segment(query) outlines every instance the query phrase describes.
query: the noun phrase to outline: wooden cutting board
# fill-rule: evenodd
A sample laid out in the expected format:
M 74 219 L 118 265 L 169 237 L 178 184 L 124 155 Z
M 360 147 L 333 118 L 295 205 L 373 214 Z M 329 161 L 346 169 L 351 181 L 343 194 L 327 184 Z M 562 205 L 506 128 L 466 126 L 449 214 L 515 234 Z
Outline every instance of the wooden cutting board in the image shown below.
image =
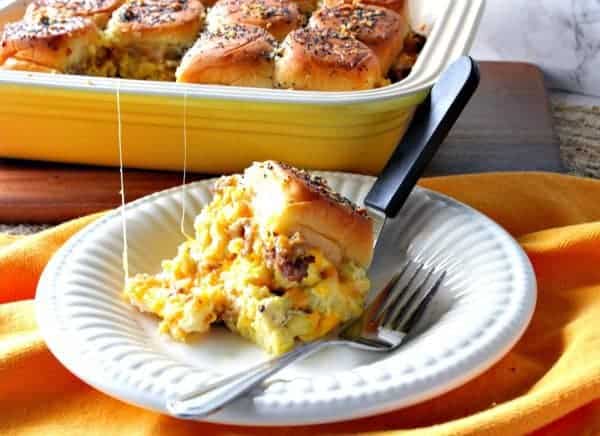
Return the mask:
M 479 89 L 429 168 L 428 175 L 438 175 L 494 171 L 525 170 L 562 171 L 557 138 L 553 130 L 548 98 L 541 73 L 535 66 L 519 63 L 496 63 L 484 62 L 480 64 L 482 80 Z M 119 169 L 0 159 L 0 223 L 55 223 L 86 214 L 115 207 L 119 204 Z M 126 192 L 128 201 L 181 183 L 181 173 L 127 169 L 126 174 Z M 207 175 L 193 174 L 188 177 L 189 181 L 202 179 Z M 0 156 L 2 146 L 0 132 Z

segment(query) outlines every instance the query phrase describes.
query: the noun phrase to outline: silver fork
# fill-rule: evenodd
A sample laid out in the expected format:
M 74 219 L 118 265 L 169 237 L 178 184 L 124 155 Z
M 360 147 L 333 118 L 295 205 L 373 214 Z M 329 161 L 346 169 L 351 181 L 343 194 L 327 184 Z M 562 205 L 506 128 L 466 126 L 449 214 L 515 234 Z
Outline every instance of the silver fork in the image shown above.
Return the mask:
M 391 352 L 399 347 L 423 317 L 425 311 L 443 282 L 446 271 L 437 271 L 433 268 L 407 260 L 402 267 L 373 298 L 360 318 L 350 321 L 337 329 L 337 335 L 305 344 L 285 354 L 242 372 L 225 378 L 200 389 L 167 399 L 167 408 L 171 414 L 184 418 L 201 418 L 213 413 L 251 389 L 281 369 L 326 347 L 342 345 L 375 352 Z M 396 216 L 428 164 L 474 92 L 479 82 L 478 66 L 469 57 L 462 57 L 452 64 L 439 78 L 426 101 L 417 109 L 410 127 L 366 197 L 364 203 L 374 215 L 381 218 L 382 225 L 376 229 L 376 245 L 386 224 L 386 218 L 392 218 Z M 375 258 L 386 258 L 385 253 L 376 246 Z
M 347 346 L 363 350 L 386 353 L 394 351 L 400 347 L 422 319 L 428 306 L 441 286 L 445 276 L 445 271 L 436 272 L 434 268 L 426 268 L 423 264 L 407 260 L 399 272 L 394 275 L 383 289 L 376 294 L 361 316 L 342 325 L 330 337 L 301 345 L 289 352 L 236 374 L 224 378 L 197 390 L 167 399 L 167 407 L 170 413 L 181 418 L 201 418 L 212 414 L 258 385 L 280 370 L 327 347 L 336 346 Z

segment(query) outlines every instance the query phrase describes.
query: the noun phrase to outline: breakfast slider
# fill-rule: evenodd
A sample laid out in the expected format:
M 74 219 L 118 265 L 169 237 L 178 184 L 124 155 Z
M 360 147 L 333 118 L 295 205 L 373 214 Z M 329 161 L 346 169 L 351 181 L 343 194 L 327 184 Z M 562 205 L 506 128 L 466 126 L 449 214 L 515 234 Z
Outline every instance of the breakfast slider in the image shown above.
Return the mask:
M 350 35 L 340 33 L 333 29 L 302 28 L 290 33 L 283 43 L 281 53 L 275 60 L 275 82 L 278 87 L 302 90 L 337 91 L 344 91 L 370 89 L 380 86 L 385 83 L 378 58 L 370 48 Z
M 210 30 L 216 30 L 224 24 L 246 24 L 258 26 L 263 28 L 273 35 L 277 40 L 283 40 L 287 34 L 303 25 L 305 21 L 305 17 L 301 12 L 298 5 L 292 1 L 284 0 L 219 0 L 212 8 L 207 17 L 207 24 Z
M 373 251 L 373 233 L 372 220 L 368 217 L 365 209 L 359 208 L 343 196 L 332 190 L 323 178 L 311 175 L 307 172 L 279 162 L 269 161 L 262 163 L 255 163 L 244 172 L 244 182 L 252 192 L 252 208 L 254 212 L 254 218 L 261 228 L 276 234 L 292 236 L 298 233 L 307 245 L 319 248 L 324 255 L 336 265 L 341 265 L 346 259 L 364 267 L 370 264 Z
M 55 17 L 62 17 L 77 16 L 92 19 L 99 28 L 103 29 L 106 25 L 113 11 L 119 7 L 123 2 L 123 0 L 33 0 L 27 7 L 24 18 L 26 20 L 36 20 L 36 17 L 42 16 Z
M 176 72 L 176 78 L 177 82 L 214 84 L 268 88 L 273 87 L 273 54 L 277 41 L 265 30 L 257 26 L 240 24 L 225 24 L 215 30 L 205 31 L 194 45 L 184 56 L 181 63 Z
M 391 10 L 376 6 L 361 4 L 341 4 L 333 7 L 325 7 L 318 10 L 312 15 L 308 26 L 312 28 L 323 29 L 327 28 L 336 30 L 342 34 L 349 34 L 365 44 L 374 51 L 380 61 L 382 72 L 386 73 L 403 48 L 403 42 L 410 28 L 403 17 Z
M 118 65 L 119 75 L 125 78 L 160 80 L 173 80 L 178 63 L 185 52 L 195 42 L 202 27 L 204 16 L 204 8 L 200 0 L 130 0 L 116 10 L 109 22 L 106 31 L 106 37 Z
M 402 16 L 406 16 L 407 12 L 407 7 L 406 0 L 359 0 L 361 1 L 353 0 L 324 0 L 324 6 L 332 7 L 341 4 L 365 4 L 377 6 L 385 8 L 394 11 Z
M 163 262 L 162 271 L 156 275 L 140 274 L 127 281 L 123 297 L 142 311 L 154 313 L 161 318 L 160 330 L 182 341 L 192 332 L 206 332 L 214 322 L 223 321 L 229 328 L 256 343 L 272 354 L 280 354 L 289 350 L 299 341 L 310 341 L 323 336 L 342 323 L 361 315 L 365 297 L 370 285 L 366 273 L 373 251 L 373 223 L 365 212 L 331 189 L 323 179 L 281 163 L 269 161 L 254 164 L 241 175 L 223 177 L 215 184 L 213 200 L 205 206 L 195 221 L 195 237 L 183 243 L 174 259 Z
M 100 57 L 100 32 L 92 20 L 79 17 L 68 17 L 39 15 L 34 19 L 8 23 L 4 28 L 0 41 L 0 69 L 40 72 L 66 73 L 77 74 L 93 74 L 97 68 L 96 63 L 102 64 Z

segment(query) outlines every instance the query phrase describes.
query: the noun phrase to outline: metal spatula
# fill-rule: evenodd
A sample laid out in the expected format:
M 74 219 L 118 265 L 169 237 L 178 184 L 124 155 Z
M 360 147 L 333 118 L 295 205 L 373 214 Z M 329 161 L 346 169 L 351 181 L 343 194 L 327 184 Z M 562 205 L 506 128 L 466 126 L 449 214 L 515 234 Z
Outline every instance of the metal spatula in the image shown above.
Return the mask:
M 474 93 L 479 83 L 479 70 L 472 58 L 464 56 L 458 59 L 445 71 L 432 89 L 427 99 L 420 105 L 408 130 L 375 183 L 366 197 L 364 202 L 371 213 L 381 218 L 382 222 L 376 231 L 376 242 L 388 218 L 393 218 L 398 214 L 414 187 Z

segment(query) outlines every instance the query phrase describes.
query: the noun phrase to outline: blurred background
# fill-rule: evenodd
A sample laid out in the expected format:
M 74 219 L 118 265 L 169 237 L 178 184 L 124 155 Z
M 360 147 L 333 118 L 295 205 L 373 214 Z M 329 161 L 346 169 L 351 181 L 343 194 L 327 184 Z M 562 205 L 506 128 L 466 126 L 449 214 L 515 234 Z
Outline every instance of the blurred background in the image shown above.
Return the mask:
M 537 65 L 543 70 L 547 85 L 552 91 L 551 98 L 556 131 L 560 138 L 562 156 L 569 170 L 584 175 L 600 177 L 600 0 L 487 0 L 484 16 L 472 53 L 479 60 L 502 60 L 530 62 Z
M 537 64 L 545 71 L 549 87 L 600 97 L 600 0 L 487 0 L 485 12 L 473 53 L 480 59 L 499 59 L 525 61 Z

